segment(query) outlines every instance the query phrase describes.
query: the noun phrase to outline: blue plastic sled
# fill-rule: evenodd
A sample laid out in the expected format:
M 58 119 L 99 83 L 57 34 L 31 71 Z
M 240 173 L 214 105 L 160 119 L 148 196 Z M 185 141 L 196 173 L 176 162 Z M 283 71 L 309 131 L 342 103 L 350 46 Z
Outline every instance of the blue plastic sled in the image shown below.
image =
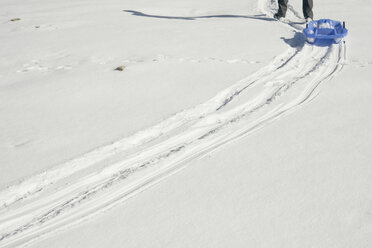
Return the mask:
M 343 39 L 348 33 L 348 31 L 345 27 L 345 22 L 343 23 L 336 21 L 328 19 L 322 19 L 317 21 L 311 21 L 303 31 L 309 43 L 312 44 L 323 46 L 340 43 Z

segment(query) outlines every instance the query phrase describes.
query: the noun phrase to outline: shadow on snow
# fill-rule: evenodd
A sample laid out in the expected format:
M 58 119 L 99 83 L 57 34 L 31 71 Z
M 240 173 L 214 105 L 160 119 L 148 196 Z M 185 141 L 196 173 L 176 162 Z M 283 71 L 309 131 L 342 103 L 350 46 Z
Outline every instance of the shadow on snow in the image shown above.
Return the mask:
M 195 16 L 188 17 L 184 16 L 174 16 L 156 15 L 146 14 L 142 12 L 133 10 L 123 10 L 124 12 L 131 13 L 132 15 L 151 18 L 165 19 L 182 20 L 195 20 L 199 19 L 218 18 L 242 18 L 260 20 L 273 22 L 271 21 L 276 21 L 275 19 L 266 17 L 267 16 L 263 14 L 255 15 L 217 15 Z M 296 32 L 293 38 L 287 38 L 281 37 L 281 38 L 285 43 L 294 48 L 298 48 L 299 49 L 303 47 L 305 43 L 306 42 L 305 37 L 302 32 Z
M 154 15 L 146 14 L 142 12 L 131 10 L 122 10 L 125 12 L 131 13 L 132 15 L 146 17 L 153 18 L 166 19 L 185 20 L 207 19 L 210 18 L 240 18 L 255 19 L 267 21 L 276 21 L 272 18 L 269 18 L 264 15 L 265 14 L 257 15 L 218 15 L 198 16 L 185 17 L 181 16 L 170 16 Z
M 305 44 L 306 43 L 306 39 L 305 35 L 301 32 L 295 32 L 294 37 L 290 38 L 281 37 L 282 40 L 287 44 L 293 48 L 301 49 Z

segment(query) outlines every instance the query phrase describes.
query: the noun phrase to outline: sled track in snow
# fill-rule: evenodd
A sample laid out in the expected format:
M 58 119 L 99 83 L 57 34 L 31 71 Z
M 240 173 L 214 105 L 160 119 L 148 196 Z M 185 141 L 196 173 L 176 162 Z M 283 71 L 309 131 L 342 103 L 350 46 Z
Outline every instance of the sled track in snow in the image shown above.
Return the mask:
M 276 57 L 270 64 L 218 94 L 208 101 L 191 109 L 179 113 L 154 126 L 107 146 L 95 150 L 76 159 L 65 163 L 27 179 L 0 192 L 0 247 L 13 247 L 27 244 L 60 230 L 67 229 L 109 209 L 179 170 L 189 162 L 250 133 L 254 132 L 280 117 L 288 114 L 314 98 L 319 85 L 333 76 L 342 69 L 345 57 L 345 44 L 341 44 L 328 47 L 314 47 L 306 44 L 302 47 L 289 49 L 284 53 Z

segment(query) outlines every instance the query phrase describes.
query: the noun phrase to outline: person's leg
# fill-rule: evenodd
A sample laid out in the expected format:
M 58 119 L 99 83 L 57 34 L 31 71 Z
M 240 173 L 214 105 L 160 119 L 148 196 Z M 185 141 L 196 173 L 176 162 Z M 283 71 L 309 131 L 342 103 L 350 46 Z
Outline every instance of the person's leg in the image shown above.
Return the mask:
M 280 17 L 285 17 L 286 15 L 287 10 L 287 6 L 288 0 L 278 0 L 278 3 L 279 7 L 277 15 Z
M 313 19 L 313 10 L 312 12 L 313 6 L 313 0 L 303 0 L 303 12 L 305 19 L 309 18 Z

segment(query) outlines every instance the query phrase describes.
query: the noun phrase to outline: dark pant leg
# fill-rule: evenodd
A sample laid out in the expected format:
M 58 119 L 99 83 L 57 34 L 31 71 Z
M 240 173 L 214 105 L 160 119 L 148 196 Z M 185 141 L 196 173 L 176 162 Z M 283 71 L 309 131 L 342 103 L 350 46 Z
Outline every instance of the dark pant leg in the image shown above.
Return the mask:
M 278 0 L 279 9 L 278 10 L 278 15 L 281 17 L 285 17 L 286 15 L 287 10 L 287 6 L 288 0 Z
M 313 6 L 313 0 L 303 0 L 303 12 L 305 19 L 308 18 L 314 19 L 313 18 L 313 10 L 312 12 Z

